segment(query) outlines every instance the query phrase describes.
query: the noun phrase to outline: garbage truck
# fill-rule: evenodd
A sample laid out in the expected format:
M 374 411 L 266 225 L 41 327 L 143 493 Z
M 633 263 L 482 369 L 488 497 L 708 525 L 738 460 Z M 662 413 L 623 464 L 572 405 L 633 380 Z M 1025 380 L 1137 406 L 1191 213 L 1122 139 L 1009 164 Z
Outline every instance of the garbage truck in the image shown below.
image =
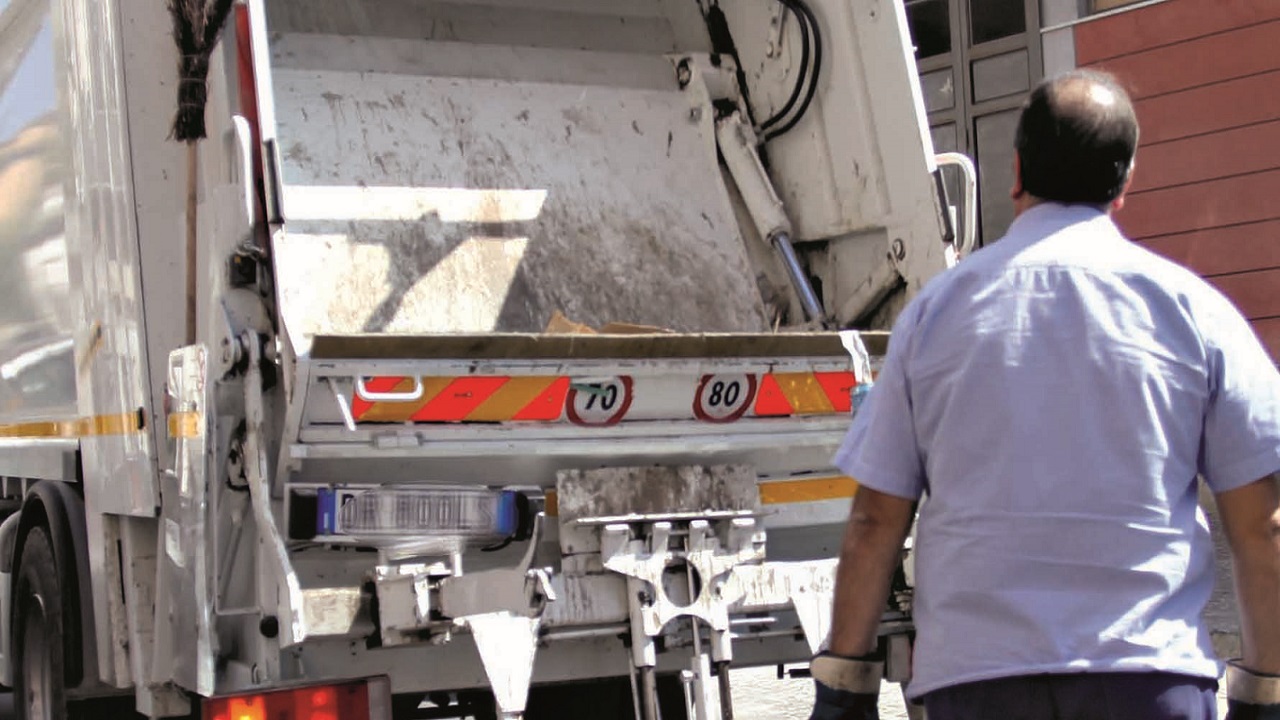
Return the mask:
M 205 79 L 191 79 L 174 18 L 202 1 L 7 0 L 0 8 L 0 431 L 0 683 L 13 688 L 17 717 L 193 717 L 214 720 L 459 717 L 732 717 L 731 668 L 803 663 L 826 637 L 840 530 L 857 483 L 832 469 L 831 456 L 870 382 L 896 310 L 972 244 L 972 166 L 932 152 L 901 0 L 210 0 L 197 36 L 209 39 Z M 902 574 L 881 628 L 891 678 L 909 677 L 910 576 Z M 174 141 L 173 114 L 195 95 L 204 103 L 205 140 Z M 957 194 L 941 178 L 948 164 L 968 179 Z

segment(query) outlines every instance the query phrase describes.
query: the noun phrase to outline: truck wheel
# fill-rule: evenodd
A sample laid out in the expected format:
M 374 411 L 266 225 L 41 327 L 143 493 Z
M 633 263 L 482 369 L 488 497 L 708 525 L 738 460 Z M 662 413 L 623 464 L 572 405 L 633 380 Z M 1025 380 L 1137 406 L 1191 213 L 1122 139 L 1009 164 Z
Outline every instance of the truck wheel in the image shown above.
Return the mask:
M 63 649 L 62 601 L 58 570 L 46 529 L 38 527 L 30 529 L 23 546 L 15 586 L 14 655 L 16 676 L 14 700 L 16 715 L 19 720 L 61 720 L 67 717 Z

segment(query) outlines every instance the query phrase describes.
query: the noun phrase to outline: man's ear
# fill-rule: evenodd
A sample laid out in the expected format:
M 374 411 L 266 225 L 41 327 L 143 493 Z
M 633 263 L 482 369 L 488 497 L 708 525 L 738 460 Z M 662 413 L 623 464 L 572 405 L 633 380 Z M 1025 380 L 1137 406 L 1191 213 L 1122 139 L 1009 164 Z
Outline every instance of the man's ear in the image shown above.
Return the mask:
M 1134 172 L 1135 167 L 1131 165 L 1130 169 L 1121 194 L 1110 204 L 1110 212 L 1117 212 L 1124 208 L 1126 196 L 1133 182 Z
M 1013 173 L 1014 177 L 1013 184 L 1010 191 L 1010 197 L 1016 201 L 1022 198 L 1025 194 L 1025 190 L 1023 184 L 1020 155 L 1015 149 L 1013 157 Z

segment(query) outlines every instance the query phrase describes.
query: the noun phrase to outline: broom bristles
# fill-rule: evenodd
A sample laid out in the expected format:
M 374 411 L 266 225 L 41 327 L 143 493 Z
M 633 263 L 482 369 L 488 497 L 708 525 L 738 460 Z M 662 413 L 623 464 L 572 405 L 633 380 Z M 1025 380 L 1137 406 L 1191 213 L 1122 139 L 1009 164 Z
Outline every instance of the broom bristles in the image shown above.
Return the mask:
M 210 56 L 235 0 L 212 0 L 211 4 L 203 0 L 166 0 L 172 18 L 174 39 L 180 55 L 179 66 L 178 106 L 173 123 L 171 135 L 177 141 L 192 142 L 206 137 L 205 110 L 207 99 L 207 77 Z

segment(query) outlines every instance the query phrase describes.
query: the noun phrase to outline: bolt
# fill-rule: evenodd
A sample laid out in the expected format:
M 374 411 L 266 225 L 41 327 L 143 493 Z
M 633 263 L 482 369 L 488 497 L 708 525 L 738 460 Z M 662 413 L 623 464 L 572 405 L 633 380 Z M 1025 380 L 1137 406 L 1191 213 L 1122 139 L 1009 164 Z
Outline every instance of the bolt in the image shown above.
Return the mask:
M 691 109 L 689 115 L 690 119 L 694 122 L 698 122 L 702 120 L 703 114 L 703 109 L 700 107 L 696 107 Z
M 271 638 L 277 637 L 279 632 L 279 623 L 278 618 L 272 615 L 267 615 L 260 620 L 259 627 L 260 632 L 264 637 Z
M 677 77 L 680 87 L 684 87 L 691 81 L 692 73 L 687 60 L 683 60 L 677 67 Z
M 896 260 L 901 261 L 905 258 L 906 254 L 905 245 L 901 238 L 895 238 L 892 243 L 891 247 L 893 255 Z

